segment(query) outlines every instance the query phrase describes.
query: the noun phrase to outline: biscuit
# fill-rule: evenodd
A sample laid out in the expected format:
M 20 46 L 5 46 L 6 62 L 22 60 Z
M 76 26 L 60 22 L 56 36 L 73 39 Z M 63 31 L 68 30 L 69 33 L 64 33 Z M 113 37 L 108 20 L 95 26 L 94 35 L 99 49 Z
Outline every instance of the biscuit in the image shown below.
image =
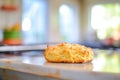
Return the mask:
M 62 63 L 60 62 L 69 63 L 80 63 L 91 62 L 93 60 L 94 56 L 93 50 L 91 48 L 83 46 L 83 45 L 76 44 L 63 43 L 53 46 L 48 46 L 45 50 L 44 55 L 45 59 L 49 62 L 55 62 Z

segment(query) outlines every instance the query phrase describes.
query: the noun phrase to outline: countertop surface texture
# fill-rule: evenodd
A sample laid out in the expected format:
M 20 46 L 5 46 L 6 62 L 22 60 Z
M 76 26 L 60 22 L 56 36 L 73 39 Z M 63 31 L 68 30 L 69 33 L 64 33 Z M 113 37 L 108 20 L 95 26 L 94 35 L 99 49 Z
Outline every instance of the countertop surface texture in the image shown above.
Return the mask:
M 20 72 L 27 73 L 40 76 L 50 77 L 62 79 L 78 80 L 120 80 L 120 51 L 118 50 L 104 50 L 94 49 L 95 57 L 93 61 L 89 63 L 51 63 L 46 61 L 43 55 L 44 55 L 44 52 L 42 52 L 42 53 L 38 51 L 38 52 L 28 52 L 21 54 L 23 55 L 17 56 L 6 56 L 2 55 L 2 57 L 0 59 L 0 69 L 6 69 Z

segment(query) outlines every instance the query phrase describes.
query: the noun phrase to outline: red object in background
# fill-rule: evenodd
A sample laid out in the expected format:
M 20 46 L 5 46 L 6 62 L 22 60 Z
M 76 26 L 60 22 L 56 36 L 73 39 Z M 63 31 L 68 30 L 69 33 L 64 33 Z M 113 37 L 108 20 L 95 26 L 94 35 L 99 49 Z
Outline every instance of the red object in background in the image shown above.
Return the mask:
M 4 11 L 16 11 L 17 9 L 17 7 L 13 5 L 2 5 L 0 9 Z
M 21 45 L 22 43 L 22 39 L 4 39 L 2 43 L 4 44 L 11 45 Z
M 114 40 L 112 39 L 114 38 L 108 38 L 107 40 L 106 38 L 105 44 L 108 45 L 113 45 Z

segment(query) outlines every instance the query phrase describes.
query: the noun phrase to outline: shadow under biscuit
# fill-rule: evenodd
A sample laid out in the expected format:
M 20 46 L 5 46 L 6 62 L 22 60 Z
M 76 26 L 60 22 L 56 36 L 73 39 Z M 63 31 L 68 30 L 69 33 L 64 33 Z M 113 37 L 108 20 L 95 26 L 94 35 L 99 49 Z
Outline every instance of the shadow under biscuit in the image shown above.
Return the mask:
M 46 61 L 45 66 L 48 66 L 52 68 L 61 69 L 68 70 L 81 71 L 92 71 L 93 69 L 93 63 L 89 62 L 90 63 L 51 63 L 47 62 Z

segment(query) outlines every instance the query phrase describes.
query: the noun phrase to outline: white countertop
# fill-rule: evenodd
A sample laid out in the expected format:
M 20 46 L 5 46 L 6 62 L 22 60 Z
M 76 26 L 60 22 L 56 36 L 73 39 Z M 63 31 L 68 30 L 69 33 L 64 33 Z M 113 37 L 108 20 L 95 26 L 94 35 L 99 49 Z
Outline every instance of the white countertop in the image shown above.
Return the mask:
M 52 77 L 61 79 L 65 79 L 80 80 L 120 80 L 120 70 L 113 71 L 109 69 L 110 70 L 105 70 L 102 68 L 107 68 L 107 66 L 112 66 L 111 69 L 115 67 L 114 65 L 109 64 L 105 66 L 102 66 L 107 63 L 102 63 L 102 61 L 100 61 L 105 59 L 98 60 L 100 59 L 95 58 L 91 63 L 51 63 L 47 62 L 44 58 L 44 56 L 15 56 L 16 57 L 2 58 L 0 60 L 0 68 L 3 69 L 13 70 L 16 71 L 28 73 L 36 75 L 44 76 L 48 77 Z
M 13 57 L 15 58 L 1 59 L 0 62 L 0 68 L 5 69 L 6 69 L 22 72 L 29 73 L 37 75 L 49 77 L 53 77 L 63 79 L 64 79 L 81 80 L 79 79 L 84 80 L 120 80 L 120 74 L 119 72 L 115 73 L 117 72 L 107 72 L 96 70 L 94 70 L 96 66 L 95 65 L 97 64 L 91 63 L 76 63 L 78 64 L 74 63 L 75 64 L 67 63 L 51 63 L 45 62 L 47 61 L 43 58 L 45 57 Z

